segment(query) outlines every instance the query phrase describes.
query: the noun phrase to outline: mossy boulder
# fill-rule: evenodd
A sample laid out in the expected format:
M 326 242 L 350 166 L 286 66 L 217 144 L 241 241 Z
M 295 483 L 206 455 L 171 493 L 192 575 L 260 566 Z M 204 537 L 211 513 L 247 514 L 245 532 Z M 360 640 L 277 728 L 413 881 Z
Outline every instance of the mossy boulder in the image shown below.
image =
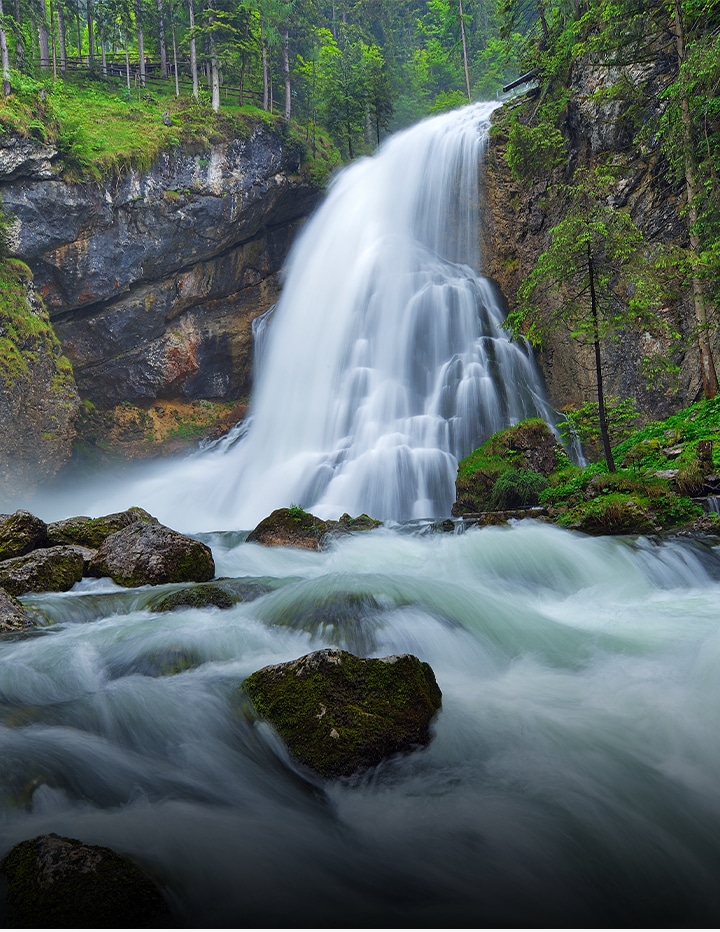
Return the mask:
M 91 562 L 90 573 L 95 576 L 108 576 L 121 586 L 131 587 L 178 582 L 207 582 L 215 576 L 215 566 L 211 549 L 203 543 L 160 524 L 141 521 L 136 522 L 108 536 Z
M 226 609 L 232 607 L 236 600 L 223 588 L 218 585 L 201 584 L 176 591 L 165 596 L 151 606 L 150 611 L 157 613 L 169 612 L 179 608 L 200 608 L 213 607 L 221 609 Z
M 167 905 L 159 889 L 150 877 L 128 858 L 104 847 L 84 844 L 78 840 L 49 834 L 19 843 L 9 852 L 0 865 L 0 874 L 5 876 L 7 884 L 7 926 L 17 928 L 165 928 L 174 925 Z
M 7 631 L 16 631 L 34 627 L 35 623 L 31 616 L 27 613 L 21 603 L 14 598 L 4 589 L 0 589 L 0 632 Z
M 296 506 L 277 509 L 259 523 L 248 535 L 247 542 L 259 543 L 265 546 L 288 546 L 302 549 L 321 550 L 323 538 L 329 529 L 329 523 L 318 518 Z
M 442 695 L 430 666 L 410 654 L 376 659 L 363 659 L 340 649 L 324 649 L 290 662 L 266 667 L 246 678 L 243 687 L 259 714 L 273 725 L 293 756 L 300 762 L 326 778 L 348 776 L 376 765 L 393 755 L 407 753 L 429 743 L 431 721 L 441 706 Z
M 662 529 L 656 521 L 654 515 L 648 507 L 636 498 L 619 494 L 610 494 L 596 497 L 569 510 L 558 519 L 559 526 L 593 535 L 656 534 Z
M 25 510 L 18 510 L 12 514 L 0 516 L 0 561 L 24 555 L 38 548 L 46 546 L 48 542 L 47 525 L 39 518 Z
M 459 464 L 456 482 L 456 499 L 451 512 L 456 517 L 484 512 L 538 506 L 540 494 L 547 485 L 547 477 L 568 461 L 566 454 L 545 422 L 540 419 L 529 419 L 497 433 Z
M 0 563 L 0 586 L 13 596 L 18 596 L 26 592 L 67 591 L 82 578 L 85 564 L 83 554 L 77 549 L 67 546 L 56 546 L 35 551 Z
M 140 507 L 131 507 L 125 511 L 94 518 L 83 516 L 72 517 L 52 523 L 47 526 L 47 533 L 50 543 L 54 545 L 67 544 L 75 544 L 94 549 L 99 548 L 110 535 L 137 522 L 157 523 L 157 519 Z

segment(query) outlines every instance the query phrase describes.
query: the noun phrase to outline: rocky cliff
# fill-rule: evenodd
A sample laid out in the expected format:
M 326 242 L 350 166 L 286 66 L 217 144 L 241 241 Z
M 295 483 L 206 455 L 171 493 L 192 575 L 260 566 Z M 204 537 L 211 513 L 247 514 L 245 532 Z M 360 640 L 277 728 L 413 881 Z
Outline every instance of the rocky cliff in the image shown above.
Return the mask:
M 484 270 L 498 282 L 512 309 L 519 287 L 549 243 L 550 229 L 562 219 L 562 202 L 549 196 L 550 185 L 570 181 L 575 167 L 594 165 L 611 157 L 621 179 L 612 198 L 616 207 L 628 206 L 633 219 L 649 242 L 685 243 L 688 235 L 682 215 L 681 190 L 668 182 L 659 148 L 637 141 L 626 107 L 620 100 L 604 99 L 596 93 L 617 81 L 617 69 L 592 65 L 577 59 L 571 73 L 569 99 L 563 129 L 569 152 L 568 162 L 528 183 L 519 183 L 511 174 L 505 157 L 509 111 L 517 107 L 528 120 L 538 102 L 529 100 L 512 101 L 496 112 L 486 165 L 483 243 Z M 661 418 L 700 397 L 702 391 L 696 347 L 674 357 L 680 368 L 676 391 L 660 384 L 647 385 L 642 369 L 642 359 L 656 353 L 669 353 L 672 347 L 649 333 L 625 333 L 616 341 L 604 341 L 603 360 L 607 396 L 635 399 L 639 409 L 646 417 Z M 556 330 L 547 339 L 538 355 L 552 403 L 559 409 L 595 398 L 594 365 L 589 347 L 583 346 L 566 331 Z M 657 92 L 668 83 L 670 72 L 660 59 L 643 74 L 631 76 L 647 83 L 651 109 L 659 106 Z M 687 333 L 692 314 L 689 294 L 661 311 L 673 327 Z M 645 121 L 654 115 L 648 110 L 644 115 Z
M 299 175 L 298 155 L 277 131 L 259 123 L 245 139 L 234 139 L 193 154 L 177 150 L 165 154 L 146 172 L 133 171 L 102 183 L 66 183 L 56 161 L 56 150 L 32 140 L 6 136 L 0 139 L 0 192 L 6 213 L 12 216 L 11 253 L 31 267 L 37 294 L 43 299 L 62 349 L 72 364 L 77 387 L 88 409 L 103 410 L 130 404 L 145 412 L 160 402 L 236 402 L 248 396 L 251 382 L 252 321 L 276 301 L 281 267 L 297 228 L 316 202 L 320 189 Z

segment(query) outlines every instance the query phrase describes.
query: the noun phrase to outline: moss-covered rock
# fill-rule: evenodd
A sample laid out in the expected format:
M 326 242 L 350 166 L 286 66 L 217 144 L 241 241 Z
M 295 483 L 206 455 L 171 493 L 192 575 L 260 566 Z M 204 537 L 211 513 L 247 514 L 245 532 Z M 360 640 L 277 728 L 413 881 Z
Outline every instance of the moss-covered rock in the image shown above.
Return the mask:
M 94 518 L 83 516 L 72 517 L 52 523 L 47 526 L 47 533 L 49 541 L 52 545 L 71 544 L 76 544 L 89 548 L 97 549 L 102 545 L 108 536 L 136 522 L 158 523 L 156 519 L 142 508 L 132 507 L 125 511 Z
M 5 516 L 0 516 L 0 561 L 26 554 L 38 548 L 46 546 L 48 542 L 46 523 L 26 510 L 18 510 L 11 515 Z
M 497 433 L 469 456 L 460 462 L 456 482 L 456 501 L 452 509 L 453 516 L 458 517 L 466 514 L 534 506 L 538 505 L 540 492 L 547 486 L 546 477 L 568 462 L 567 456 L 544 421 L 536 418 L 527 420 Z
M 160 613 L 172 611 L 178 608 L 200 608 L 213 607 L 223 609 L 231 608 L 236 600 L 223 588 L 218 585 L 202 584 L 182 589 L 165 596 L 152 606 L 150 610 L 156 613 Z
M 248 535 L 247 542 L 259 543 L 265 546 L 285 546 L 313 550 L 321 550 L 323 537 L 329 529 L 329 523 L 316 517 L 297 506 L 277 509 L 259 523 Z
M 658 533 L 661 529 L 648 507 L 636 498 L 626 495 L 612 493 L 607 495 L 602 495 L 574 507 L 560 517 L 558 522 L 561 526 L 593 535 L 646 534 Z
M 85 562 L 81 551 L 69 546 L 56 546 L 35 551 L 0 563 L 0 586 L 12 595 L 18 596 L 26 592 L 68 591 L 83 575 Z
M 77 840 L 49 834 L 19 843 L 9 852 L 0 865 L 0 872 L 7 880 L 7 926 L 17 928 L 165 928 L 173 924 L 168 907 L 157 885 L 132 861 L 108 848 L 84 844 Z
M 107 537 L 91 563 L 90 574 L 97 576 L 109 576 L 120 585 L 131 587 L 177 582 L 207 582 L 215 576 L 215 567 L 212 552 L 208 546 L 198 541 L 157 523 L 138 521 Z
M 327 649 L 314 652 L 291 662 L 266 667 L 246 678 L 243 687 L 259 714 L 271 722 L 296 759 L 322 776 L 330 778 L 345 776 L 376 765 L 392 755 L 409 752 L 429 743 L 432 719 L 441 706 L 442 695 L 430 666 L 410 654 L 376 659 L 362 659 L 339 649 Z
M 0 588 L 0 632 L 7 631 L 16 631 L 34 627 L 35 623 L 31 616 L 27 613 L 21 603 L 14 598 L 5 590 Z

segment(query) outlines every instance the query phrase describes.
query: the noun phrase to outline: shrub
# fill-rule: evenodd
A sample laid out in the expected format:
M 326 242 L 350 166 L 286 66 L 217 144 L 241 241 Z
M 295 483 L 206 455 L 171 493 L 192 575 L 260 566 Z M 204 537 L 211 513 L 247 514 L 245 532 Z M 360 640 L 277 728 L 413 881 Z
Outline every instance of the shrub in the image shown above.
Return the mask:
M 548 481 L 545 477 L 538 473 L 528 469 L 518 469 L 508 468 L 496 480 L 493 486 L 490 501 L 493 508 L 503 510 L 533 506 L 538 505 L 540 493 L 547 487 Z

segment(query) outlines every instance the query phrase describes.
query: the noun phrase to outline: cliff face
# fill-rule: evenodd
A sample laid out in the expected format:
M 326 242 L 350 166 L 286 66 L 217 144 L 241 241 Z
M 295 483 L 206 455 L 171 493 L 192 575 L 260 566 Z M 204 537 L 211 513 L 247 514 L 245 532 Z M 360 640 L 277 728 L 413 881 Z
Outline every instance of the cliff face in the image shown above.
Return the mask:
M 622 104 L 617 101 L 598 102 L 592 95 L 617 80 L 614 69 L 589 66 L 588 62 L 576 61 L 571 78 L 571 94 L 564 131 L 571 152 L 567 164 L 528 185 L 518 183 L 510 173 L 505 157 L 507 138 L 504 118 L 509 108 L 528 104 L 512 102 L 497 112 L 486 163 L 483 245 L 485 273 L 497 280 L 512 309 L 519 288 L 550 241 L 550 229 L 562 219 L 562 205 L 548 195 L 549 184 L 570 181 L 574 167 L 591 166 L 611 155 L 621 178 L 612 197 L 616 207 L 629 206 L 632 218 L 649 242 L 684 243 L 688 237 L 682 215 L 681 191 L 669 185 L 662 171 L 662 157 L 657 148 L 636 143 Z M 656 353 L 670 353 L 670 346 L 648 333 L 626 333 L 616 341 L 606 340 L 602 348 L 606 395 L 634 399 L 640 411 L 649 418 L 662 418 L 698 398 L 702 389 L 696 348 L 692 344 L 686 352 L 673 357 L 680 367 L 678 391 L 658 385 L 648 387 L 642 368 L 642 359 Z M 594 399 L 596 388 L 592 350 L 571 337 L 570 333 L 556 329 L 547 339 L 538 355 L 552 403 L 559 409 Z M 660 311 L 670 324 L 685 334 L 693 314 L 689 295 Z M 670 72 L 660 59 L 647 74 L 633 76 L 649 82 L 650 95 L 666 85 Z
M 158 402 L 234 402 L 248 395 L 251 381 L 252 321 L 278 299 L 280 269 L 296 231 L 319 197 L 319 189 L 298 174 L 297 156 L 277 132 L 259 124 L 248 138 L 215 145 L 198 154 L 170 152 L 144 173 L 134 171 L 105 183 L 66 183 L 55 164 L 56 150 L 31 140 L 9 137 L 0 139 L 0 192 L 6 213 L 13 216 L 12 254 L 31 267 L 37 294 L 43 299 L 63 351 L 71 362 L 80 395 L 99 410 L 130 403 L 146 410 Z

